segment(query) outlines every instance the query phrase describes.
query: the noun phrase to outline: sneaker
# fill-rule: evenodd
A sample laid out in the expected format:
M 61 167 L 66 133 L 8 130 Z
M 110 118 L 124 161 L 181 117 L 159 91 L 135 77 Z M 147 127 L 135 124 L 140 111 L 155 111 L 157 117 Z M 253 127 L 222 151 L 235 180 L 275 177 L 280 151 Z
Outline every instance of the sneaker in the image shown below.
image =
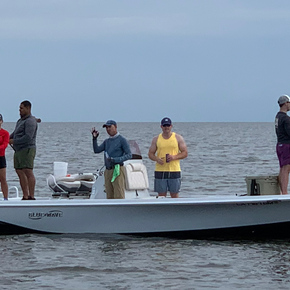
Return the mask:
M 35 200 L 35 198 L 30 196 L 28 196 L 28 200 Z

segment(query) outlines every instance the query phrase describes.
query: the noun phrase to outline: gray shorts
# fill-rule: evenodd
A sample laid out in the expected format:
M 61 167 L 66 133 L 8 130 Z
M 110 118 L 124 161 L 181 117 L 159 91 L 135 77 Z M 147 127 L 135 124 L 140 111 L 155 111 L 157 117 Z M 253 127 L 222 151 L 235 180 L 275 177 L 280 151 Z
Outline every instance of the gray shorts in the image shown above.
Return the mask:
M 167 193 L 168 191 L 171 193 L 177 193 L 180 191 L 181 183 L 181 178 L 169 179 L 159 179 L 155 178 L 154 183 L 154 191 L 158 193 Z

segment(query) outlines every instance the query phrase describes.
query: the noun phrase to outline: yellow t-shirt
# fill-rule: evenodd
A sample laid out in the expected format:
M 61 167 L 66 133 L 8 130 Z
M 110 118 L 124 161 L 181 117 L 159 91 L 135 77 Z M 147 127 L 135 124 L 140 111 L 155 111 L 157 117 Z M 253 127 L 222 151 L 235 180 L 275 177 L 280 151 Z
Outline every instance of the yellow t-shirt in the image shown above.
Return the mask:
M 157 140 L 157 157 L 163 159 L 165 163 L 161 165 L 157 163 L 156 162 L 155 171 L 168 172 L 176 172 L 181 171 L 180 166 L 180 160 L 174 160 L 167 163 L 166 160 L 166 154 L 175 155 L 177 155 L 180 151 L 179 152 L 178 142 L 176 138 L 176 136 L 174 132 L 172 132 L 172 136 L 168 139 L 164 139 L 161 132 L 158 137 Z

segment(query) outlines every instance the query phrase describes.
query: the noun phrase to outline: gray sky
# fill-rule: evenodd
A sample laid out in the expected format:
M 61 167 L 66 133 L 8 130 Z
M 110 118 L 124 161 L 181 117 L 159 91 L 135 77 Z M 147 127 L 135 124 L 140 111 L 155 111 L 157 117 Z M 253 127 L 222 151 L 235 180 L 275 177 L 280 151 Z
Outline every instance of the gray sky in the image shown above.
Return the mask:
M 165 116 L 171 117 L 173 121 L 206 122 L 221 121 L 272 121 L 278 109 L 277 99 L 282 94 L 290 94 L 289 85 L 290 0 L 124 0 L 45 0 L 0 0 L 0 43 L 1 111 L 5 121 L 16 121 L 19 117 L 18 107 L 20 102 L 28 98 L 33 104 L 33 114 L 40 117 L 45 121 L 65 121 L 102 122 L 108 119 L 134 122 L 159 121 Z

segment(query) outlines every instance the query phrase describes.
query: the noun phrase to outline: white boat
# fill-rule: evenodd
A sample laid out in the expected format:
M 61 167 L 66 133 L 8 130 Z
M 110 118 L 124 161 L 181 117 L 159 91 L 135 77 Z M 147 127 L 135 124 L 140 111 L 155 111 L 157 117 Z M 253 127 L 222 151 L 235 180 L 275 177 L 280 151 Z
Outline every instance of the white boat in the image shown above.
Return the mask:
M 0 234 L 37 233 L 64 234 L 133 234 L 155 236 L 175 236 L 184 238 L 227 237 L 237 238 L 244 237 L 289 237 L 290 215 L 290 197 L 279 195 L 267 195 L 263 196 L 224 196 L 220 197 L 206 196 L 191 198 L 136 198 L 120 200 L 94 199 L 40 199 L 28 201 L 22 201 L 18 198 L 0 202 Z
M 0 234 L 42 233 L 47 234 L 121 234 L 153 236 L 169 236 L 181 238 L 232 238 L 236 239 L 248 237 L 253 238 L 259 237 L 278 238 L 290 237 L 290 196 L 263 194 L 264 188 L 260 188 L 260 195 L 230 196 L 198 196 L 190 198 L 159 198 L 150 195 L 147 171 L 141 159 L 131 159 L 124 164 L 126 171 L 126 198 L 122 200 L 106 199 L 102 171 L 98 172 L 95 176 L 96 180 L 91 190 L 89 198 L 84 199 L 68 198 L 61 195 L 57 198 L 50 197 L 33 200 L 22 201 L 19 196 L 11 198 L 7 201 L 0 201 Z

